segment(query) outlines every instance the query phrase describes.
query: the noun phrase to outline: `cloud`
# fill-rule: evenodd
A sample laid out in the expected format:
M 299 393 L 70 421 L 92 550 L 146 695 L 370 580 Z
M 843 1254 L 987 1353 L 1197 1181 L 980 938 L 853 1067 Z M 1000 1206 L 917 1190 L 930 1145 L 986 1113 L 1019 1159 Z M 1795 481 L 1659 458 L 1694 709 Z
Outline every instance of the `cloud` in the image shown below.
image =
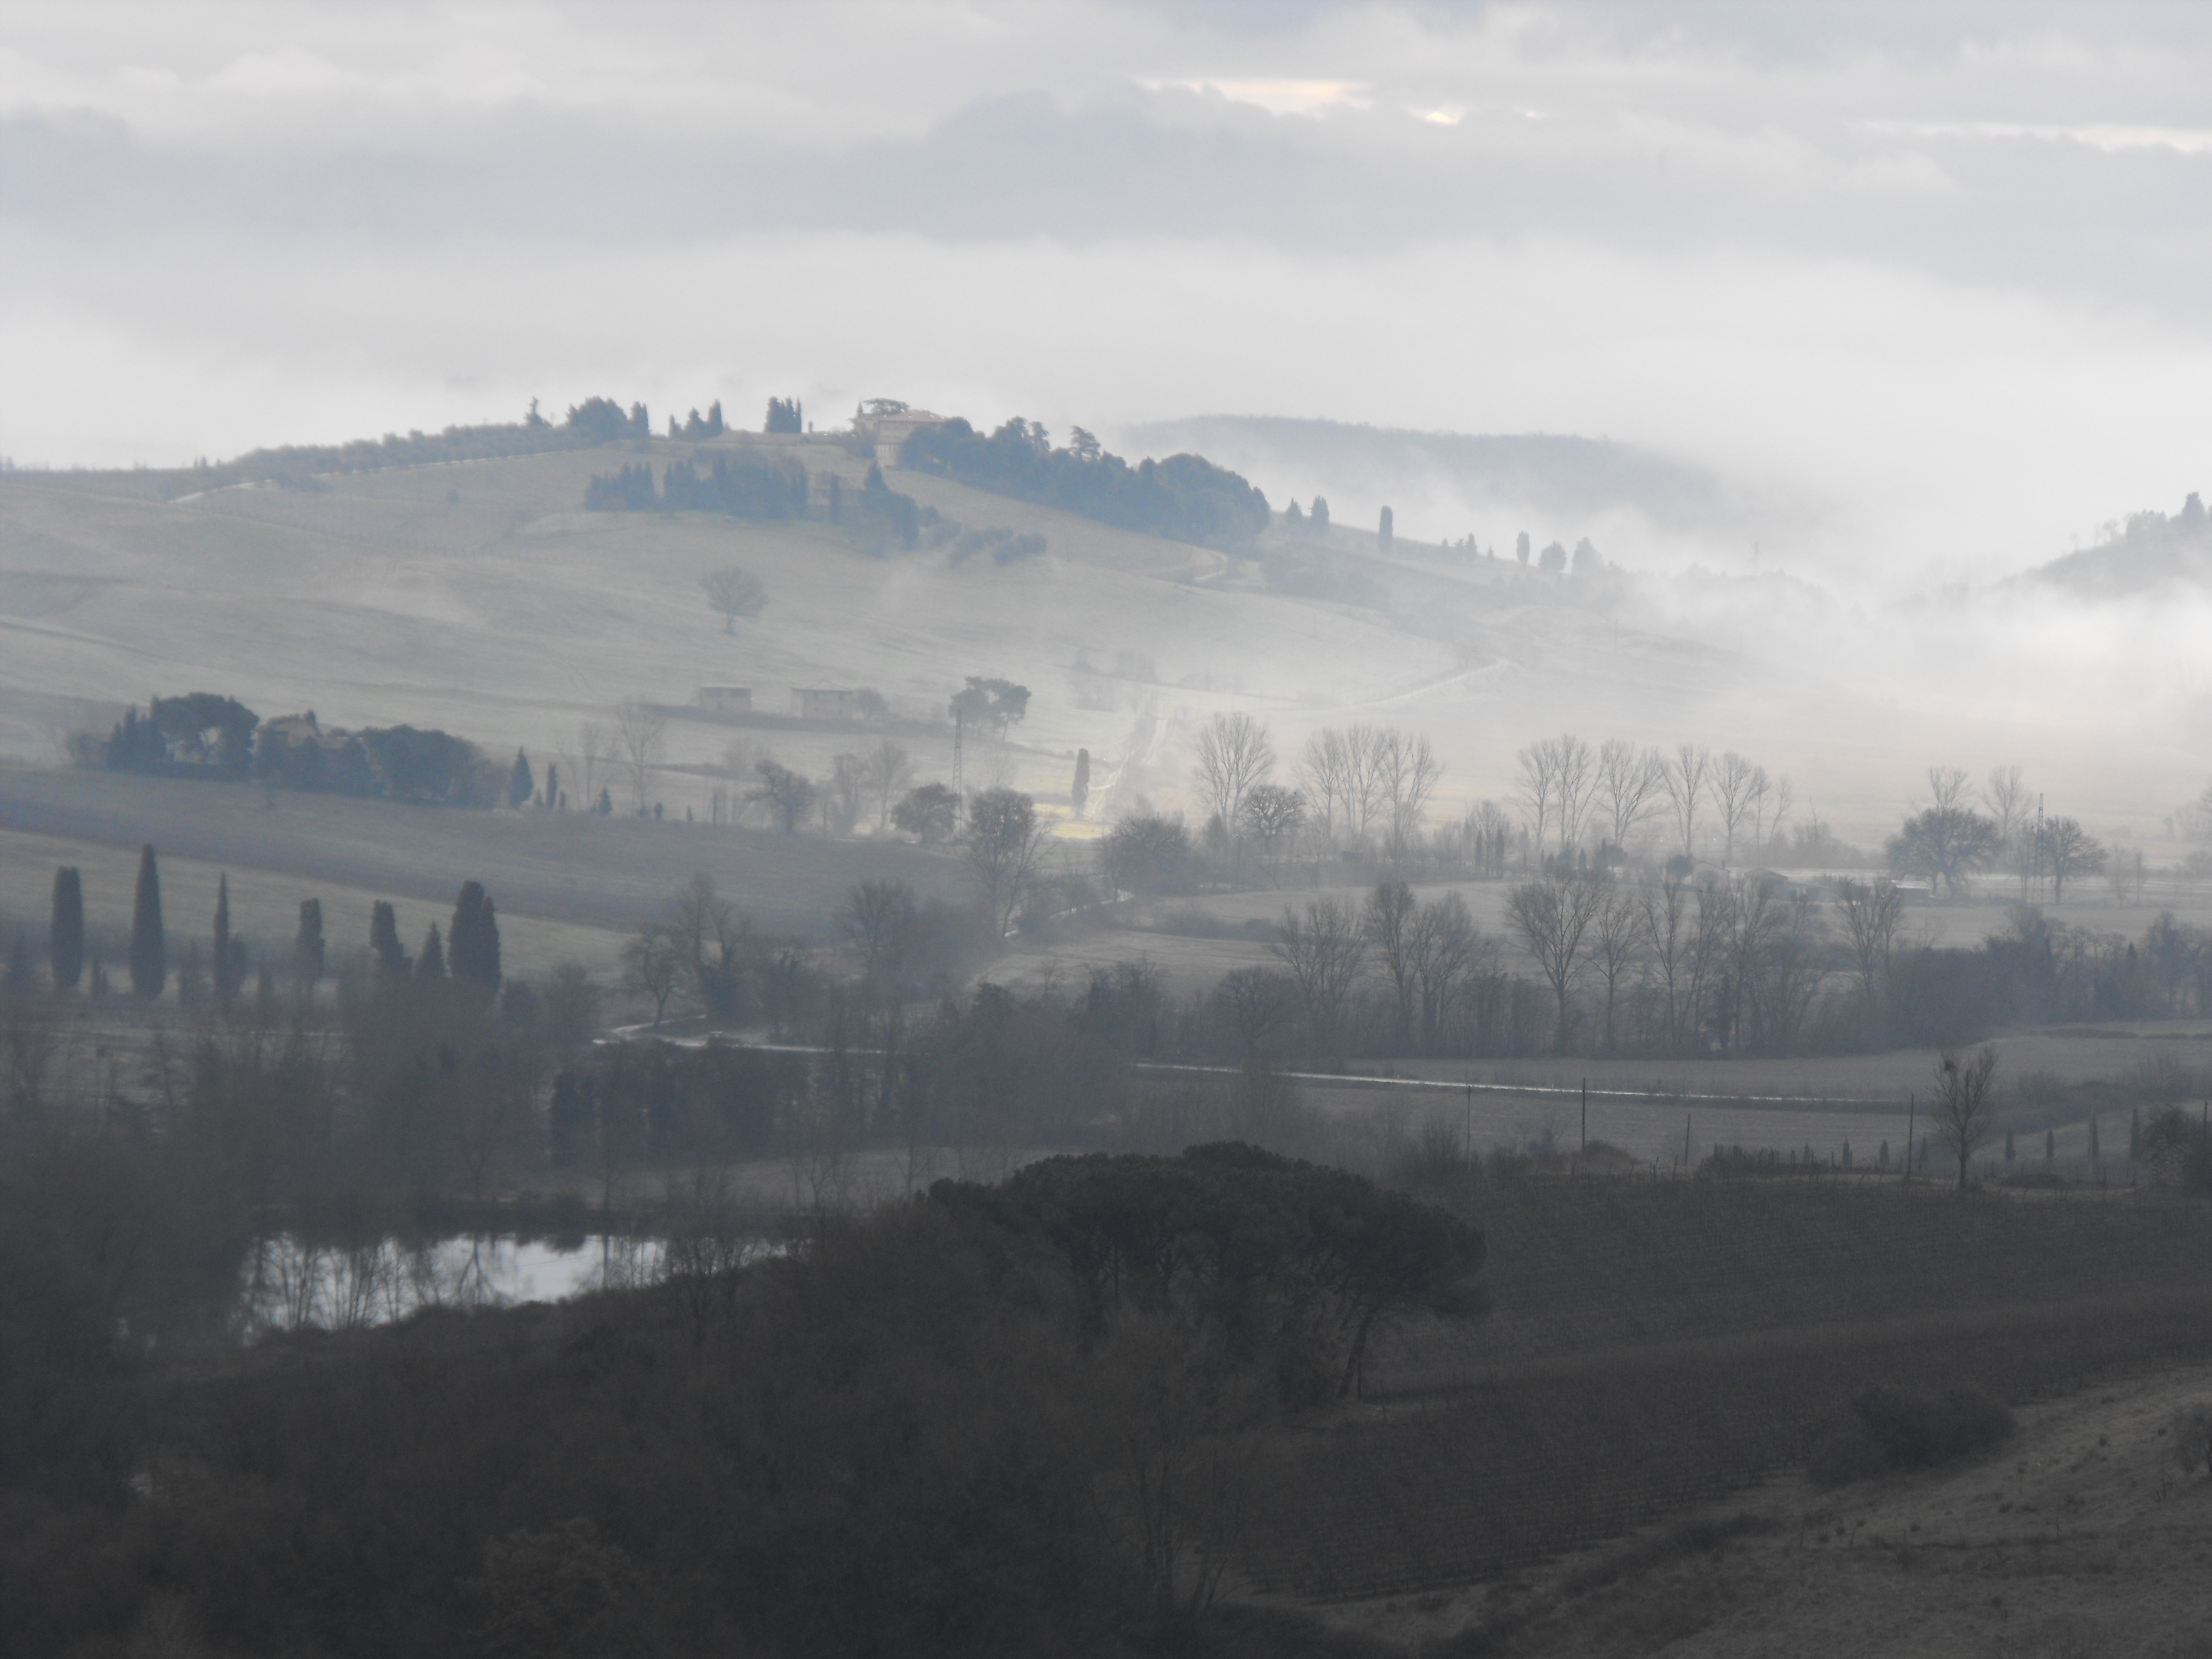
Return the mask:
M 1579 6 L 1212 8 L 946 3 L 841 6 L 11 7 L 0 37 L 0 349 L 29 394 L 0 412 L 0 448 L 20 459 L 154 460 L 495 415 L 604 390 L 661 403 L 896 393 L 986 417 L 1015 411 L 1100 428 L 1220 410 L 1475 434 L 1547 432 L 1611 439 L 1677 459 L 1775 515 L 1724 531 L 1842 580 L 1910 584 L 1934 566 L 1995 573 L 2044 558 L 2106 518 L 2203 486 L 2197 397 L 2212 337 L 2212 154 L 2197 117 L 2212 34 L 2183 9 Z M 1663 562 L 1693 551 L 1674 529 L 1641 556 Z

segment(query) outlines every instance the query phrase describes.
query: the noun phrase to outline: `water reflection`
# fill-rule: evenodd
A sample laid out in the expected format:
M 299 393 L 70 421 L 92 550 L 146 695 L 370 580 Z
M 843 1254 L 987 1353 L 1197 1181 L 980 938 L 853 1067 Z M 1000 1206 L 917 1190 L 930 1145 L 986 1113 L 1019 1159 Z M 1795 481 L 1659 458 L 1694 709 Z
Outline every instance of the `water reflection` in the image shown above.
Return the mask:
M 483 1237 L 410 1241 L 387 1237 L 354 1246 L 309 1242 L 287 1234 L 263 1239 L 247 1261 L 242 1277 L 240 1317 L 246 1337 L 313 1328 L 332 1331 L 357 1330 L 401 1318 L 427 1307 L 473 1308 L 561 1299 L 593 1290 L 629 1288 L 652 1282 L 662 1273 L 665 1253 L 661 1240 L 610 1234 L 572 1242 Z

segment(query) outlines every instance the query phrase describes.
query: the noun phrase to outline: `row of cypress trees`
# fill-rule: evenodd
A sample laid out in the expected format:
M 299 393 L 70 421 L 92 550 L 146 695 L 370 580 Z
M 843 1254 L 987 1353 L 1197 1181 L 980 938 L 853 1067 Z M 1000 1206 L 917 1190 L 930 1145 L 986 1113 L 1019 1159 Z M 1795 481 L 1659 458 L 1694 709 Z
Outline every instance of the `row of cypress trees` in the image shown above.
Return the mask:
M 447 938 L 432 923 L 419 956 L 410 959 L 400 947 L 393 905 L 380 900 L 373 907 L 370 944 L 379 980 L 455 978 L 495 990 L 501 982 L 501 950 L 495 904 L 479 881 L 469 880 L 461 887 Z M 161 995 L 170 975 L 156 849 L 143 845 L 137 878 L 128 963 L 132 994 L 149 1002 Z M 57 992 L 74 992 L 83 979 L 88 961 L 82 874 L 78 866 L 58 866 L 53 884 L 48 957 Z M 213 927 L 213 981 L 217 1000 L 228 1002 L 241 990 L 247 973 L 247 945 L 232 933 L 227 872 L 221 878 Z M 295 981 L 310 989 L 325 976 L 326 956 L 320 900 L 303 900 L 290 965 Z M 93 990 L 105 991 L 105 970 L 93 958 Z

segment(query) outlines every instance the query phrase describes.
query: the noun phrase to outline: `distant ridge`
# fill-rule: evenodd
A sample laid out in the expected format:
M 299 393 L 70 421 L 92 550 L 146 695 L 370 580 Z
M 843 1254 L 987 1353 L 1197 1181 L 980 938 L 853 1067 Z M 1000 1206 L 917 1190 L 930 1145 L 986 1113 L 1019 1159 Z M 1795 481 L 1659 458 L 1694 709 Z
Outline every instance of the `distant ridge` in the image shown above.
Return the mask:
M 2191 492 L 2176 515 L 2148 509 L 2130 515 L 2122 527 L 2095 545 L 2066 556 L 2025 573 L 2020 580 L 2059 584 L 2082 593 L 2114 597 L 2131 593 L 2171 581 L 2212 585 L 2212 521 L 2197 493 Z
M 1729 515 L 1723 488 L 1713 475 L 1636 447 L 1607 440 L 1548 434 L 1480 435 L 1385 428 L 1318 419 L 1219 414 L 1154 422 L 1128 429 L 1127 442 L 1155 455 L 1191 450 L 1243 472 L 1265 472 L 1277 486 L 1294 490 L 1384 495 L 1416 477 L 1434 479 L 1473 499 L 1509 501 L 1563 514 L 1584 515 L 1616 508 L 1632 508 L 1668 529 L 1707 525 Z

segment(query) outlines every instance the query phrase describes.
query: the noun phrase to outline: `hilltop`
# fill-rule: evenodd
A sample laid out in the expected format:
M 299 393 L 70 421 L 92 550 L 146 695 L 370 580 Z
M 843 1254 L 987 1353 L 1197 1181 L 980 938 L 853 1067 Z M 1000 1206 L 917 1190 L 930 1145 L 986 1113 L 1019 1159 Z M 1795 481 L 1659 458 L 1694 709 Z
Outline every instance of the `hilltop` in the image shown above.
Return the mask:
M 2191 492 L 2177 514 L 2146 510 L 2130 514 L 2123 525 L 2112 526 L 2097 544 L 2034 568 L 2022 580 L 2059 586 L 2084 597 L 2118 598 L 2171 583 L 2200 588 L 2212 586 L 2212 517 L 2207 514 L 2198 494 Z

